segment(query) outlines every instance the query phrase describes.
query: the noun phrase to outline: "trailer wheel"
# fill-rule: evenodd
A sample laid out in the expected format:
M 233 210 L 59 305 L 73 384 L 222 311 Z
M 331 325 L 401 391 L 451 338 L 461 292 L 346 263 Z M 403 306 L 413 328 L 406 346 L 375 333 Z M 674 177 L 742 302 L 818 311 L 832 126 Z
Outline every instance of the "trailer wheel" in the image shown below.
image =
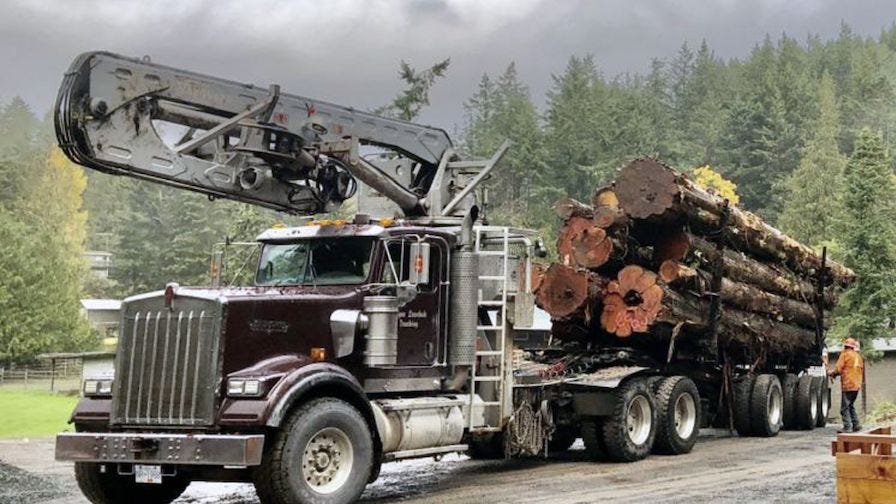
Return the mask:
M 616 403 L 612 414 L 604 419 L 602 428 L 603 440 L 609 458 L 616 461 L 629 462 L 644 459 L 649 455 L 655 439 L 657 427 L 657 412 L 654 398 L 646 381 L 636 379 L 624 383 L 616 389 Z
M 811 376 L 807 375 L 802 375 L 798 380 L 795 399 L 795 425 L 800 429 L 807 430 L 811 430 L 814 426 L 817 420 L 818 412 L 818 381 Z
M 676 455 L 690 452 L 697 440 L 701 423 L 701 406 L 698 389 L 691 379 L 681 376 L 674 376 L 663 379 L 656 384 L 655 396 L 658 422 L 656 436 L 653 451 L 657 453 Z
M 373 443 L 368 424 L 357 410 L 345 401 L 332 398 L 319 398 L 306 403 L 293 412 L 264 453 L 261 466 L 254 473 L 255 486 L 262 504 L 312 503 L 317 504 L 345 504 L 356 501 L 363 491 L 373 468 Z
M 783 429 L 792 430 L 797 428 L 796 421 L 795 401 L 798 378 L 794 373 L 785 373 L 781 382 L 783 399 L 782 406 L 782 415 Z
M 573 426 L 561 426 L 557 427 L 548 443 L 548 448 L 549 452 L 560 452 L 567 451 L 575 442 L 579 435 L 579 430 Z
M 744 437 L 752 435 L 750 407 L 751 397 L 753 386 L 755 380 L 753 376 L 747 375 L 733 382 L 732 386 L 734 406 L 734 426 L 739 436 Z
M 780 382 L 775 375 L 767 374 L 761 374 L 756 379 L 751 394 L 750 410 L 751 414 L 751 429 L 754 435 L 762 437 L 773 437 L 777 435 L 781 428 L 782 423 L 783 395 Z
M 819 393 L 818 406 L 818 414 L 816 418 L 815 427 L 819 427 L 822 428 L 826 426 L 830 407 L 830 391 L 828 378 L 825 376 L 816 376 L 818 392 Z
M 76 462 L 74 469 L 76 480 L 84 496 L 93 504 L 116 504 L 122 502 L 138 504 L 167 504 L 173 502 L 182 494 L 189 484 L 189 480 L 178 476 L 172 477 L 164 477 L 162 485 L 152 484 L 139 484 L 135 482 L 133 476 L 118 475 L 114 464 L 105 465 L 96 463 Z
M 588 458 L 594 461 L 603 461 L 608 459 L 607 450 L 603 438 L 603 417 L 592 417 L 583 419 L 581 426 L 581 434 L 585 448 L 585 452 Z

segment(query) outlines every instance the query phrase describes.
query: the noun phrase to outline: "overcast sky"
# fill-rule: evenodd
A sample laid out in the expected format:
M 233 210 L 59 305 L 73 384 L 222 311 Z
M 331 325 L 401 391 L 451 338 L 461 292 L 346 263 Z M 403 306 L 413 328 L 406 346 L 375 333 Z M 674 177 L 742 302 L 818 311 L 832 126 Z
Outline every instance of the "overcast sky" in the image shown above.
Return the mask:
M 63 72 L 79 52 L 102 49 L 131 56 L 149 55 L 156 62 L 264 86 L 277 82 L 287 91 L 367 109 L 387 102 L 399 87 L 396 71 L 401 58 L 420 68 L 446 57 L 453 59 L 447 76 L 433 91 L 432 104 L 420 120 L 449 129 L 462 122 L 462 103 L 474 90 L 482 72 L 498 73 L 513 60 L 540 105 L 554 73 L 561 73 L 570 54 L 593 54 L 605 75 L 645 71 L 652 57 L 670 57 L 685 39 L 696 45 L 705 38 L 717 54 L 726 57 L 744 56 L 767 32 L 774 37 L 785 31 L 803 41 L 810 32 L 833 38 L 844 20 L 858 33 L 873 36 L 896 19 L 896 0 L 414 0 L 402 1 L 368 0 L 267 1 L 233 0 L 196 1 L 34 0 L 0 0 L 0 101 L 20 94 L 41 114 L 50 107 Z

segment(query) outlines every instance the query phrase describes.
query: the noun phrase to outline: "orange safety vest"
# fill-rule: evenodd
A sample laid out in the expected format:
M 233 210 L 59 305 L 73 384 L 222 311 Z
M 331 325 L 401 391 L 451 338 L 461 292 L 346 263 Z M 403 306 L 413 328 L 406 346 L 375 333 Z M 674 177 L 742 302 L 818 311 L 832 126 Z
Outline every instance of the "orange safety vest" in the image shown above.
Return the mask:
M 836 366 L 837 371 L 841 378 L 841 389 L 848 392 L 853 391 L 860 391 L 862 384 L 864 365 L 864 361 L 861 355 L 853 349 L 848 348 L 844 348 L 840 354 Z

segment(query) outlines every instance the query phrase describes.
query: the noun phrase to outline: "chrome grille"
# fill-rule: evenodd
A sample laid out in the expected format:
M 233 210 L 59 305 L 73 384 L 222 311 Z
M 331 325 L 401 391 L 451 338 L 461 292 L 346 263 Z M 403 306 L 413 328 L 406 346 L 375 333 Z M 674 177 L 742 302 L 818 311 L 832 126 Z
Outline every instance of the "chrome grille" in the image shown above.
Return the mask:
M 222 305 L 215 299 L 179 297 L 173 303 L 174 310 L 164 307 L 164 297 L 160 294 L 128 301 L 123 309 L 123 318 L 116 361 L 115 389 L 113 399 L 113 423 L 127 425 L 203 426 L 213 424 L 216 393 L 220 379 L 219 352 Z

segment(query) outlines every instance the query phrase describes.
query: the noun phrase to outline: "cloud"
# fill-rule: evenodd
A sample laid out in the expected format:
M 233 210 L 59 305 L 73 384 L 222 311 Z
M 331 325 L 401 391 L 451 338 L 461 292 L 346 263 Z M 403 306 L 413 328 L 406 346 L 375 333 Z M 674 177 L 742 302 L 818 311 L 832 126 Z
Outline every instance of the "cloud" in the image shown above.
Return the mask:
M 401 58 L 422 67 L 449 56 L 453 60 L 446 79 L 438 84 L 422 120 L 449 128 L 461 121 L 462 103 L 472 93 L 482 72 L 497 73 L 513 60 L 539 103 L 550 84 L 550 74 L 561 72 L 570 54 L 592 53 L 606 75 L 646 70 L 652 57 L 671 57 L 685 39 L 696 45 L 704 38 L 722 57 L 743 56 L 767 33 L 776 36 L 785 31 L 800 39 L 811 33 L 835 37 L 842 19 L 850 23 L 856 32 L 873 36 L 896 18 L 896 3 L 888 0 L 857 0 L 847 3 L 836 0 L 661 0 L 645 2 L 626 0 L 489 0 L 386 0 L 270 1 L 262 3 L 228 0 L 208 1 L 6 0 L 0 26 L 0 99 L 20 94 L 41 113 L 50 107 L 59 81 L 68 64 L 79 52 L 102 49 L 132 56 L 150 55 L 157 62 L 265 86 L 277 82 L 290 92 L 369 109 L 388 101 L 398 88 L 397 65 Z

